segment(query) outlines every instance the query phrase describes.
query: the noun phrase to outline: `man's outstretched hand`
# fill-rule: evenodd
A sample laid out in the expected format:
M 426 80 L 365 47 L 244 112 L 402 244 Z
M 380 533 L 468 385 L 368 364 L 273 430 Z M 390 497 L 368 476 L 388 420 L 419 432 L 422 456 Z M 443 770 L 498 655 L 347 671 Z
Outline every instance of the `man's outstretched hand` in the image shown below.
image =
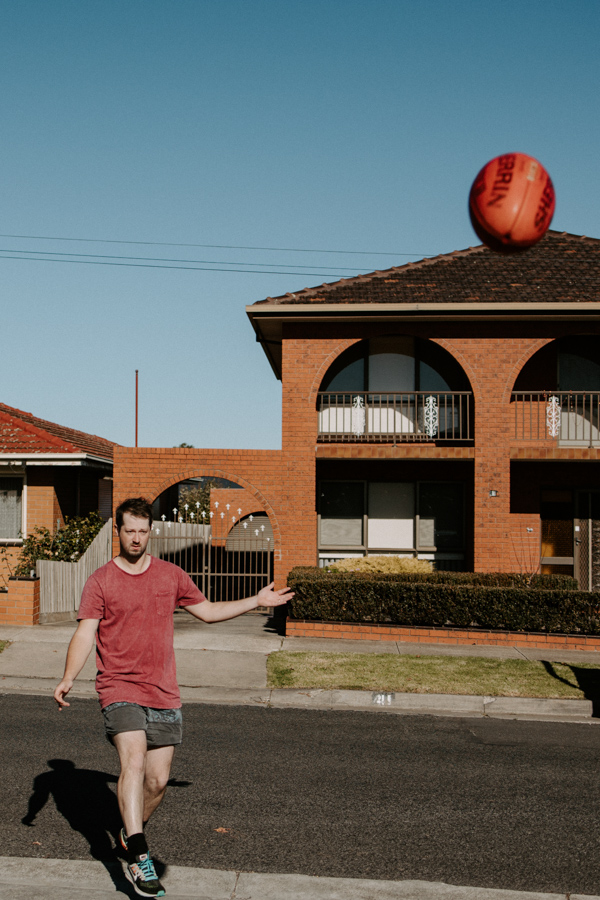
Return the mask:
M 270 584 L 257 593 L 258 606 L 269 607 L 275 607 L 283 605 L 293 598 L 294 594 L 290 588 L 286 587 L 277 591 L 273 590 L 274 582 Z

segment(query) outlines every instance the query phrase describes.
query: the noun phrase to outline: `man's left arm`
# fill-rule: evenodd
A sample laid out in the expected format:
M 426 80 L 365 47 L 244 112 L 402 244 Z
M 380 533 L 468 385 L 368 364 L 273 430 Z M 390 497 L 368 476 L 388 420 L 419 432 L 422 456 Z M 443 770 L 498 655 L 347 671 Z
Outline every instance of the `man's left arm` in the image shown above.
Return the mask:
M 284 605 L 295 595 L 288 587 L 278 590 L 273 590 L 274 582 L 270 584 L 257 593 L 257 595 L 240 600 L 213 602 L 204 601 L 194 605 L 184 607 L 190 614 L 205 622 L 216 622 L 234 618 L 259 607 L 275 607 Z

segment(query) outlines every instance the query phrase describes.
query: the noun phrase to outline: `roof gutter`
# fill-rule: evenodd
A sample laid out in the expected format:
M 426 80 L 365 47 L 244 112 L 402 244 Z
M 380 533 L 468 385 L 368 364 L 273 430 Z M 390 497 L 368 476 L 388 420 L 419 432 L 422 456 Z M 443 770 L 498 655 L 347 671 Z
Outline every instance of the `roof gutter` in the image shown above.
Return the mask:
M 52 465 L 63 466 L 67 465 L 76 466 L 82 466 L 88 464 L 93 464 L 113 467 L 113 461 L 111 460 L 84 453 L 27 453 L 15 452 L 13 453 L 0 453 L 0 465 L 17 465 L 24 464 L 28 466 L 45 466 Z

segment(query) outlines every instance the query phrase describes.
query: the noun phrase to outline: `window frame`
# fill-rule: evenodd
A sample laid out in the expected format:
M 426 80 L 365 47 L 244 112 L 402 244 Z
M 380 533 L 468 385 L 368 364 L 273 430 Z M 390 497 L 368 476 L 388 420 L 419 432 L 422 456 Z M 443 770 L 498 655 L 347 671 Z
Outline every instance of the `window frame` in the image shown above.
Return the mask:
M 26 469 L 22 468 L 6 472 L 2 472 L 3 466 L 0 470 L 0 479 L 5 478 L 13 478 L 22 480 L 21 499 L 21 523 L 19 531 L 20 536 L 14 537 L 0 537 L 0 547 L 22 546 L 27 527 L 27 484 Z

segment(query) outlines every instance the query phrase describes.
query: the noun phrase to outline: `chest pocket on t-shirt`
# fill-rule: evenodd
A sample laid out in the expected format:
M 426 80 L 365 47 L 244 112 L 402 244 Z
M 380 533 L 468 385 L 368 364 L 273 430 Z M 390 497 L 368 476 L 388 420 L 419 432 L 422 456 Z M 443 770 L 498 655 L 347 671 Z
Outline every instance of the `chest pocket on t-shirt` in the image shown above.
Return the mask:
M 161 616 L 167 617 L 172 615 L 174 610 L 173 596 L 170 591 L 157 591 L 155 595 L 155 599 L 156 613 Z

